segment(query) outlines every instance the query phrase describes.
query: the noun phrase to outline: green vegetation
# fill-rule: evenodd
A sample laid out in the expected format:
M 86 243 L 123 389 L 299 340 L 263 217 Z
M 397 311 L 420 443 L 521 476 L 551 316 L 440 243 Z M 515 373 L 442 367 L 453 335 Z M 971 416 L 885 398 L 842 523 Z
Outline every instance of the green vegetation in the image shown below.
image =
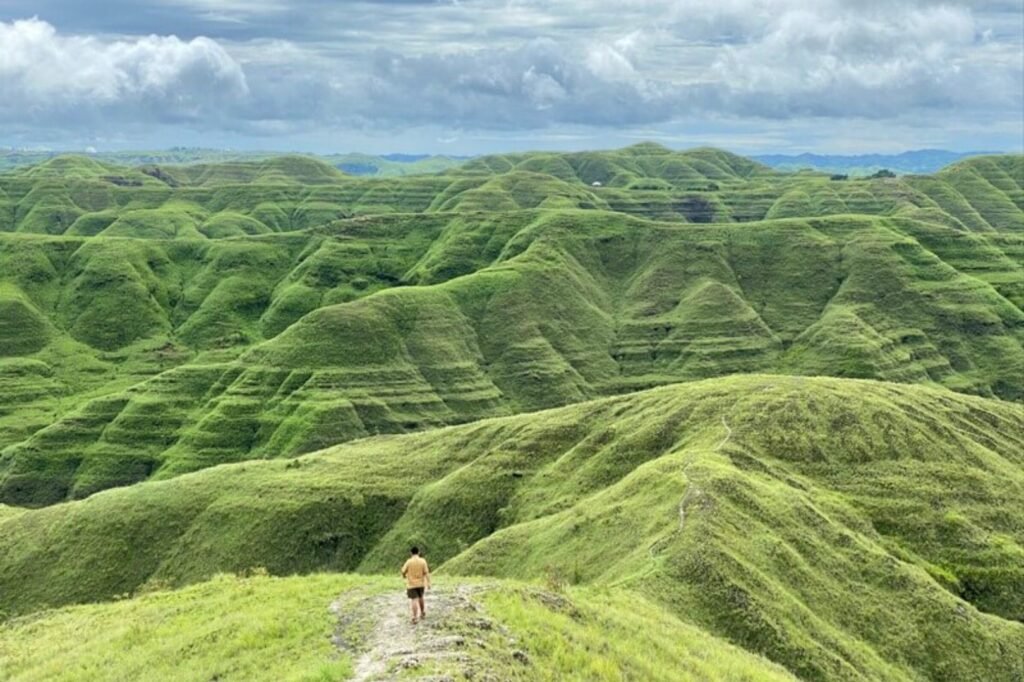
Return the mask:
M 25 511 L 24 509 L 2 505 L 0 505 L 0 520 L 2 520 L 16 515 Z
M 363 589 L 381 589 L 382 581 L 372 582 L 354 577 L 317 575 L 301 579 L 237 578 L 224 576 L 179 592 L 155 591 L 114 603 L 65 609 L 11 622 L 0 627 L 0 677 L 6 680 L 128 680 L 151 679 L 288 680 L 318 682 L 346 679 L 351 673 L 351 660 L 333 647 L 329 638 L 333 624 L 327 605 L 339 593 L 357 586 Z
M 416 434 L 368 439 L 290 461 L 248 462 L 111 491 L 81 501 L 25 512 L 0 522 L 0 588 L 12 613 L 115 596 L 154 581 L 177 585 L 259 565 L 278 575 L 319 570 L 391 572 L 410 541 L 423 545 L 443 573 L 536 579 L 554 574 L 563 582 L 636 589 L 685 621 L 770 658 L 806 679 L 934 677 L 1012 679 L 1024 661 L 1006 652 L 1024 652 L 1024 536 L 1019 510 L 1024 509 L 1024 418 L 1018 405 L 923 387 L 837 379 L 753 376 L 689 383 L 538 413 Z
M 510 631 L 529 656 L 530 667 L 518 676 L 526 680 L 615 682 L 626 679 L 736 681 L 792 680 L 791 676 L 760 658 L 740 655 L 738 651 L 697 628 L 685 624 L 638 595 L 622 590 L 573 588 L 566 599 L 527 590 L 496 590 L 485 594 L 486 611 Z M 509 679 L 518 671 L 506 669 Z
M 987 152 L 953 152 L 942 150 L 926 149 L 893 154 L 830 155 L 809 154 L 787 155 L 776 154 L 754 156 L 753 159 L 779 170 L 788 171 L 814 170 L 857 177 L 867 176 L 883 169 L 890 169 L 898 174 L 924 174 L 936 172 L 949 165 L 969 157 L 981 155 Z
M 0 598 L 0 645 L 15 678 L 42 679 L 67 669 L 88 677 L 117 649 L 115 677 L 131 678 L 154 656 L 188 678 L 244 677 L 264 668 L 246 646 L 281 648 L 272 676 L 333 680 L 350 669 L 321 638 L 333 592 L 376 593 L 411 541 L 426 547 L 439 575 L 521 580 L 480 598 L 529 651 L 530 668 L 501 647 L 476 657 L 515 679 L 651 678 L 668 667 L 685 679 L 763 679 L 775 669 L 724 644 L 765 656 L 801 679 L 1018 679 L 1024 671 L 1024 234 L 1024 156 L 964 160 L 934 175 L 835 180 L 816 172 L 788 175 L 718 150 L 675 151 L 644 144 L 611 152 L 485 156 L 435 175 L 359 179 L 311 157 L 281 156 L 175 166 L 158 159 L 130 168 L 94 158 L 60 157 L 0 176 Z M 280 576 L 331 571 L 353 575 L 238 581 L 215 577 L 256 567 Z M 70 629 L 110 636 L 55 655 Z M 302 608 L 293 629 L 256 628 Z M 215 623 L 224 640 L 202 638 L 198 621 Z M 224 606 L 240 591 L 248 602 L 235 616 Z M 552 602 L 536 598 L 538 589 L 565 593 Z M 642 642 L 631 635 L 643 625 L 654 630 Z
M 331 645 L 331 636 L 341 627 L 327 606 L 340 597 L 361 599 L 389 588 L 395 590 L 394 580 L 319 574 L 301 578 L 223 577 L 178 591 L 153 591 L 115 603 L 62 609 L 0 625 L 0 676 L 12 681 L 179 679 L 334 681 L 348 679 L 353 673 L 351 652 Z M 504 680 L 599 680 L 644 679 L 683 680 L 792 680 L 782 669 L 685 624 L 640 597 L 621 591 L 573 589 L 568 597 L 510 583 L 489 582 L 482 606 L 489 626 L 477 633 L 489 671 Z M 350 621 L 347 631 L 380 613 L 342 613 Z M 526 662 L 513 660 L 509 640 L 515 641 Z M 426 677 L 427 671 L 411 669 L 402 678 Z
M 346 173 L 351 175 L 366 176 L 389 177 L 436 173 L 441 173 L 457 167 L 466 161 L 466 157 L 456 157 L 440 155 L 398 155 L 376 156 L 358 153 L 348 153 L 346 154 L 330 154 L 320 158 Z
M 280 157 L 266 161 L 121 172 L 142 177 L 137 186 L 111 184 L 112 170 L 89 159 L 60 158 L 1 180 L 18 232 L 49 234 L 66 222 L 66 235 L 0 234 L 0 382 L 6 389 L 0 414 L 0 502 L 38 506 L 149 478 L 242 459 L 289 456 L 368 434 L 397 432 L 546 407 L 677 381 L 751 371 L 822 374 L 927 383 L 1014 400 L 1024 395 L 1024 239 L 1019 232 L 1021 158 L 978 158 L 931 178 L 830 183 L 826 178 L 777 176 L 740 158 L 704 149 L 683 153 L 642 145 L 613 153 L 483 157 L 453 176 L 392 181 L 350 180 L 308 158 Z M 686 184 L 686 190 L 634 190 L 583 184 L 598 167 L 620 176 Z M 755 210 L 776 220 L 695 225 L 685 217 L 729 221 Z M 625 215 L 659 213 L 656 202 L 682 210 L 659 222 Z M 716 192 L 693 193 L 691 172 L 721 186 Z
M 1019 400 L 1024 393 L 1024 278 L 1018 237 L 965 233 L 914 218 L 835 217 L 702 226 L 646 221 L 610 212 L 517 210 L 502 214 L 453 213 L 367 217 L 302 232 L 218 241 L 12 237 L 0 241 L 0 258 L 9 280 L 0 306 L 14 335 L 0 337 L 11 349 L 0 379 L 15 384 L 0 424 L 12 424 L 0 449 L 0 502 L 38 506 L 145 479 L 243 459 L 290 456 L 368 434 L 393 433 L 563 404 L 668 383 L 738 372 L 779 371 L 937 384 L 968 392 Z M 25 380 L 26 371 L 56 384 L 51 392 L 35 379 Z

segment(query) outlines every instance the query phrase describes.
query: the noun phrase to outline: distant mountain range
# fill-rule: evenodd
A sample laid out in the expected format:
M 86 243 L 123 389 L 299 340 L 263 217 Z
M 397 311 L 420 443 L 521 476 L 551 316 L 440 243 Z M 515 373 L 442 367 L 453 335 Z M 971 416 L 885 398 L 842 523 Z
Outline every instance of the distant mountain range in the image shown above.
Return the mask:
M 945 150 L 925 149 L 892 154 L 828 155 L 805 153 L 796 155 L 774 154 L 751 156 L 757 161 L 780 170 L 795 171 L 805 169 L 835 173 L 844 173 L 852 175 L 868 175 L 884 168 L 901 174 L 924 173 L 933 173 L 946 166 L 968 157 L 994 153 L 985 151 L 955 152 Z

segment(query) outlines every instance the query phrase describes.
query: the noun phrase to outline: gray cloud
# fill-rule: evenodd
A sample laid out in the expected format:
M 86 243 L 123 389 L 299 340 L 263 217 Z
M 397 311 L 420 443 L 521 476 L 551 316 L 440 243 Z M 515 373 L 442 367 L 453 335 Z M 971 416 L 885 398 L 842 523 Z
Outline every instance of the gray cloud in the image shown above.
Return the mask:
M 440 55 L 407 57 L 391 51 L 379 50 L 374 57 L 369 77 L 357 85 L 357 91 L 366 94 L 357 109 L 363 117 L 394 122 L 407 121 L 420 124 L 444 122 L 457 127 L 520 128 L 542 127 L 555 123 L 577 123 L 593 125 L 615 125 L 627 122 L 650 122 L 668 119 L 672 112 L 670 100 L 646 91 L 645 81 L 631 77 L 629 60 L 616 52 L 613 57 L 603 52 L 588 61 L 588 54 L 568 51 L 554 41 L 541 39 L 510 49 L 481 50 Z
M 0 10 L 0 86 L 7 95 L 0 103 L 0 124 L 9 130 L 87 130 L 93 134 L 162 122 L 243 135 L 286 135 L 317 129 L 403 130 L 420 126 L 452 130 L 535 130 L 574 126 L 601 128 L 642 127 L 694 119 L 783 120 L 799 117 L 956 120 L 968 117 L 1006 121 L 1024 114 L 1020 5 L 1010 0 L 945 2 L 938 0 L 633 0 L 586 0 L 562 5 L 535 0 L 438 2 L 431 0 L 332 2 L 326 1 L 104 0 L 105 11 L 64 0 L 9 0 Z M 2 23 L 18 12 L 41 12 L 42 19 Z M 45 20 L 61 16 L 60 31 Z

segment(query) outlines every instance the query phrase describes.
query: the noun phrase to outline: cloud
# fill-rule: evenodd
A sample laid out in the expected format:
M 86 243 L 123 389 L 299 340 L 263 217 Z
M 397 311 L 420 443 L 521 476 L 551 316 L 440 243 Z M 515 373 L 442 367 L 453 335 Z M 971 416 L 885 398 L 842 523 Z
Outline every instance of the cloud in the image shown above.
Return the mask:
M 543 127 L 555 123 L 606 125 L 663 120 L 671 113 L 666 100 L 648 92 L 646 81 L 631 75 L 628 60 L 619 52 L 567 49 L 552 40 L 537 39 L 511 49 L 476 50 L 440 55 L 405 56 L 392 51 L 378 50 L 368 79 L 356 78 L 352 87 L 364 94 L 357 109 L 362 116 L 395 124 L 404 121 L 416 124 L 445 123 L 452 126 L 502 129 Z
M 637 44 L 641 37 L 641 32 L 635 31 L 611 43 L 596 43 L 591 45 L 586 52 L 584 62 L 587 68 L 597 77 L 614 82 L 638 82 L 640 78 L 634 59 L 639 50 Z
M 103 41 L 89 37 L 61 36 L 50 23 L 36 19 L 0 23 L 0 90 L 5 94 L 0 103 L 0 118 L 7 120 L 68 121 L 106 116 L 116 119 L 168 121 L 193 121 L 223 114 L 232 104 L 244 99 L 248 93 L 247 81 L 241 66 L 215 41 L 205 38 L 183 41 L 175 37 L 147 36 L 124 40 Z
M 813 4 L 791 0 L 700 0 L 670 4 L 657 27 L 634 29 L 613 40 L 571 41 L 536 39 L 514 47 L 479 48 L 438 55 L 405 56 L 390 50 L 378 51 L 368 88 L 353 85 L 354 92 L 366 92 L 361 113 L 380 122 L 449 123 L 463 127 L 534 128 L 564 124 L 626 126 L 665 122 L 692 115 L 777 118 L 818 116 L 882 118 L 940 111 L 1021 111 L 1022 83 L 1020 57 L 1015 62 L 986 49 L 986 39 L 969 8 L 928 2 L 857 3 L 823 0 Z M 706 62 L 688 61 L 688 43 L 715 41 L 713 49 L 697 52 Z M 626 1 L 623 14 L 658 3 Z M 598 14 L 607 3 L 590 0 L 591 11 Z
M 824 116 L 890 116 L 918 109 L 1015 105 L 1014 91 L 1020 92 L 1020 70 L 980 59 L 984 40 L 969 9 L 943 5 L 842 8 L 826 3 L 783 11 L 765 24 L 757 38 L 740 44 L 723 46 L 710 70 L 710 78 L 734 112 L 767 116 L 816 115 Z
M 425 0 L 337 2 L 320 1 L 104 0 L 105 13 L 68 0 L 11 0 L 6 7 L 43 7 L 70 23 L 60 30 L 39 18 L 0 24 L 0 121 L 9 129 L 108 131 L 162 124 L 251 136 L 277 136 L 330 130 L 397 131 L 421 127 L 462 131 L 560 130 L 570 127 L 637 128 L 696 120 L 780 121 L 816 117 L 848 122 L 853 119 L 1008 120 L 1024 113 L 1019 6 L 1012 1 L 856 0 L 580 0 L 570 5 L 531 0 Z M 165 25 L 186 38 L 138 34 Z

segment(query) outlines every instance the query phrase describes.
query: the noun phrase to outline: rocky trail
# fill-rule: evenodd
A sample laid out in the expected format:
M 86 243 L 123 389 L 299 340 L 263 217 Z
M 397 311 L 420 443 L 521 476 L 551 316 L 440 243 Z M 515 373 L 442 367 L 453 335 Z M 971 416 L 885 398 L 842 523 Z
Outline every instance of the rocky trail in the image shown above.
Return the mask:
M 515 643 L 501 627 L 486 616 L 474 596 L 489 589 L 485 586 L 440 587 L 426 592 L 426 618 L 417 624 L 411 624 L 408 600 L 402 591 L 380 595 L 348 595 L 334 602 L 329 609 L 339 618 L 333 641 L 339 649 L 351 654 L 355 660 L 353 681 L 376 682 L 412 678 L 437 682 L 464 680 L 496 681 L 509 678 L 498 674 L 497 668 L 503 661 L 524 666 L 528 664 L 527 655 L 515 649 Z

